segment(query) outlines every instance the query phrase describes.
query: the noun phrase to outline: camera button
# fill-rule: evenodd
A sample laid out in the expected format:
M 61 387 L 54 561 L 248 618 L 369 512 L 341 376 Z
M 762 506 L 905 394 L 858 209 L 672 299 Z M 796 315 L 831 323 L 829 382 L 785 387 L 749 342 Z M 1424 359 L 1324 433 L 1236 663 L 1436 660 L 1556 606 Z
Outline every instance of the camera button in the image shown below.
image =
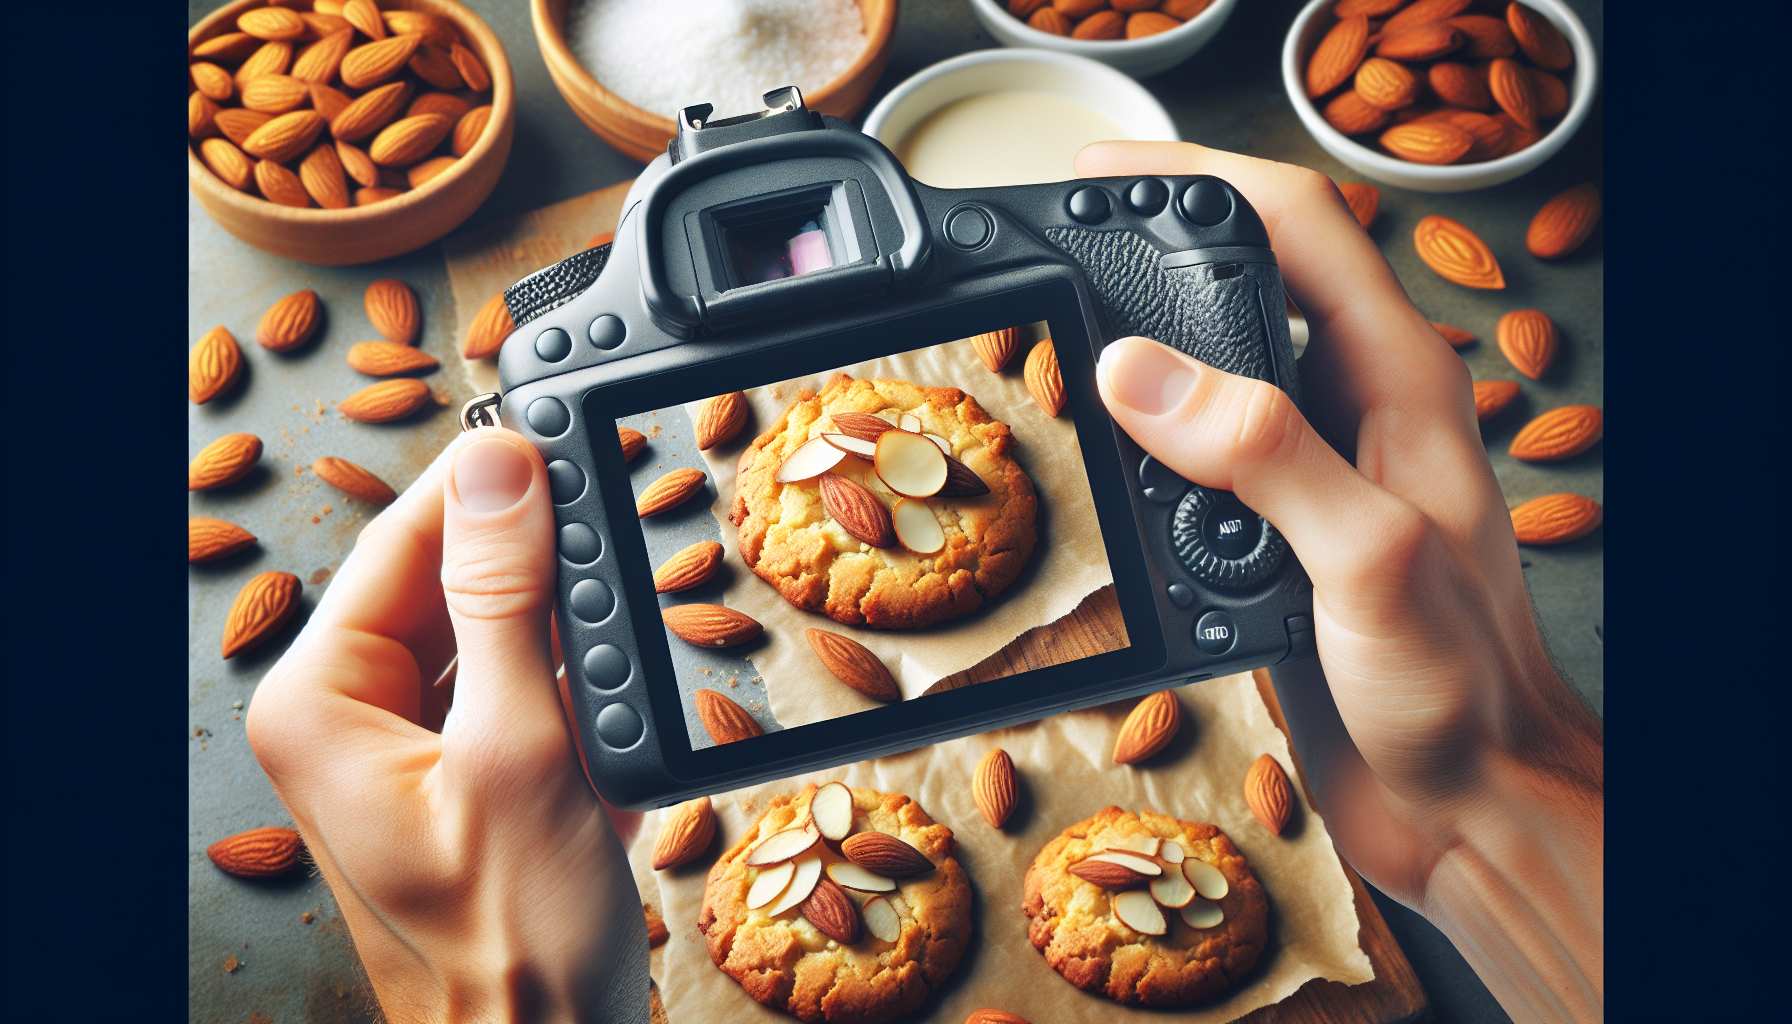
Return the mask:
M 1192 184 L 1184 191 L 1180 203 L 1181 212 L 1192 223 L 1202 226 L 1213 226 L 1225 221 L 1232 213 L 1232 200 L 1225 186 L 1215 179 L 1203 179 Z
M 1169 189 L 1161 180 L 1154 178 L 1145 178 L 1134 183 L 1126 193 L 1127 204 L 1136 213 L 1147 216 L 1156 214 L 1163 209 L 1169 198 Z
M 623 703 L 611 703 L 603 708 L 596 717 L 596 729 L 599 739 L 610 748 L 621 750 L 634 746 L 644 734 L 644 722 L 634 709 Z
M 526 415 L 527 422 L 536 433 L 544 437 L 556 437 L 566 432 L 570 425 L 571 419 L 570 414 L 563 402 L 551 397 L 543 397 L 535 400 L 529 405 Z
M 602 350 L 612 350 L 620 346 L 626 338 L 627 330 L 623 321 L 615 315 L 605 314 L 594 319 L 588 327 L 588 338 L 593 346 Z
M 603 545 L 601 536 L 586 523 L 571 523 L 560 528 L 558 547 L 561 555 L 574 565 L 588 565 L 595 562 L 603 555 Z
M 987 242 L 993 233 L 993 225 L 987 213 L 974 207 L 965 207 L 957 210 L 948 215 L 945 228 L 947 238 L 956 247 L 967 250 L 975 249 Z
M 575 617 L 588 624 L 597 624 L 608 618 L 615 609 L 615 595 L 608 585 L 599 580 L 587 579 L 575 584 L 571 591 L 569 604 Z
M 1146 498 L 1154 503 L 1165 504 L 1176 504 L 1189 483 L 1153 457 L 1147 455 L 1140 465 L 1138 476 Z
M 571 353 L 572 345 L 570 337 L 565 331 L 559 328 L 550 328 L 540 334 L 536 340 L 535 349 L 538 356 L 543 360 L 551 363 L 563 360 Z
M 613 691 L 625 686 L 632 674 L 632 668 L 627 655 L 618 648 L 609 644 L 600 644 L 590 649 L 582 661 L 587 683 L 600 690 Z
M 1223 559 L 1234 560 L 1242 558 L 1257 548 L 1262 532 L 1262 519 L 1237 499 L 1228 497 L 1217 502 L 1209 509 L 1202 522 L 1202 538 L 1210 550 Z
M 586 482 L 585 475 L 577 465 L 566 460 L 555 460 L 547 465 L 551 497 L 554 505 L 566 505 L 576 500 L 584 493 Z
M 1076 190 L 1069 198 L 1067 206 L 1070 217 L 1082 223 L 1091 224 L 1105 220 L 1109 215 L 1111 207 L 1107 192 L 1097 187 L 1089 186 Z
M 1176 608 L 1185 610 L 1191 606 L 1195 599 L 1195 595 L 1191 588 L 1185 584 L 1175 583 L 1166 588 L 1166 593 L 1170 601 Z
M 1230 616 L 1223 611 L 1215 610 L 1206 613 L 1198 620 L 1193 630 L 1193 638 L 1199 650 L 1209 655 L 1223 655 L 1232 649 L 1236 642 L 1236 627 Z

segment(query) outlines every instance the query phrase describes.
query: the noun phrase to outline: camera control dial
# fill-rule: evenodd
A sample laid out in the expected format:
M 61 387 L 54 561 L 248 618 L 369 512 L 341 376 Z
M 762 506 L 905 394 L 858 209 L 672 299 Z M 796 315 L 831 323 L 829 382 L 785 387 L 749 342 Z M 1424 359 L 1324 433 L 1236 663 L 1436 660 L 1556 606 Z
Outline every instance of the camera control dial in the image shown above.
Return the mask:
M 1171 544 L 1177 556 L 1190 573 L 1213 586 L 1225 589 L 1241 589 L 1263 582 L 1278 568 L 1288 547 L 1276 529 L 1232 495 L 1195 485 L 1179 504 L 1171 523 Z

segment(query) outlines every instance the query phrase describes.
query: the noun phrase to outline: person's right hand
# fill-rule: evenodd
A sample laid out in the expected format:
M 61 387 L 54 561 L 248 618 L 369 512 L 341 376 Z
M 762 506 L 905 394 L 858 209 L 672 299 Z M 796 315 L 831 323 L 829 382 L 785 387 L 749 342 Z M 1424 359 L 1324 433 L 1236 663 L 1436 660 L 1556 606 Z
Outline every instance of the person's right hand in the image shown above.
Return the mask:
M 1240 189 L 1263 218 L 1289 292 L 1306 317 L 1313 337 L 1300 363 L 1306 416 L 1274 385 L 1225 373 L 1146 338 L 1120 338 L 1101 353 L 1097 377 L 1110 413 L 1139 444 L 1178 474 L 1205 486 L 1232 491 L 1283 533 L 1313 580 L 1318 655 L 1351 742 L 1304 754 L 1337 846 L 1366 878 L 1446 931 L 1514 1018 L 1596 1020 L 1603 1016 L 1602 738 L 1600 725 L 1554 670 L 1533 617 L 1510 518 L 1478 429 L 1467 368 L 1418 311 L 1329 178 L 1313 171 L 1184 144 L 1101 143 L 1082 150 L 1075 165 L 1082 176 L 1213 173 Z

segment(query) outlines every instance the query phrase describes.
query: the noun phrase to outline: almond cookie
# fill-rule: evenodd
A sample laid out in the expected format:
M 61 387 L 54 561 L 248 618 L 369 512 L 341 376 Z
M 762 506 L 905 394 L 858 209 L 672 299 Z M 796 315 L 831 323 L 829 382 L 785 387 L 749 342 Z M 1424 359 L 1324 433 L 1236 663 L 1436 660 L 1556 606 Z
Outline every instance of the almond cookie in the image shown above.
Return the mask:
M 1262 887 L 1228 837 L 1212 825 L 1182 821 L 1146 810 L 1136 814 L 1111 805 L 1093 817 L 1068 828 L 1039 852 L 1025 878 L 1023 910 L 1030 919 L 1029 938 L 1055 970 L 1076 986 L 1128 1004 L 1179 1006 L 1228 989 L 1252 970 L 1267 943 L 1268 904 Z M 1165 926 L 1163 934 L 1146 934 L 1120 919 L 1129 912 L 1138 924 Z M 1112 869 L 1142 862 L 1159 874 Z M 1117 852 L 1115 860 L 1090 861 Z M 1119 907 L 1117 897 L 1135 902 Z
M 1034 550 L 1037 501 L 1031 481 L 1012 456 L 1015 441 L 1008 427 L 990 417 L 974 398 L 956 388 L 923 387 L 901 380 L 857 380 L 840 373 L 817 395 L 805 389 L 779 420 L 753 441 L 740 458 L 730 520 L 739 528 L 738 544 L 745 563 L 799 609 L 823 613 L 843 624 L 884 629 L 920 628 L 979 609 L 1013 582 Z M 950 455 L 977 476 L 989 493 L 956 497 L 933 496 L 923 499 L 944 533 L 944 545 L 931 554 L 917 554 L 899 540 L 878 548 L 846 530 L 827 510 L 818 475 L 784 484 L 775 480 L 781 465 L 804 444 L 835 428 L 831 416 L 842 413 L 870 414 L 897 425 L 912 416 L 911 429 L 943 439 Z M 870 493 L 892 512 L 901 498 L 882 482 L 869 459 L 848 454 L 830 471 Z
M 810 783 L 798 795 L 773 797 L 763 817 L 710 869 L 698 922 L 713 961 L 755 1000 L 810 1022 L 879 1024 L 916 1009 L 955 969 L 971 934 L 969 883 L 955 856 L 952 830 L 933 821 L 910 797 L 852 788 L 852 825 L 843 843 L 821 838 L 788 864 L 751 867 L 745 862 L 762 839 L 810 821 L 810 804 L 818 789 Z M 920 853 L 932 868 L 889 880 L 859 872 L 841 853 L 842 846 L 855 851 L 854 836 L 874 830 L 898 838 Z M 859 873 L 838 875 L 845 884 L 893 884 L 889 891 L 876 893 L 839 888 L 860 917 L 848 923 L 858 938 L 849 945 L 827 935 L 804 911 L 813 907 L 794 886 L 828 885 L 842 866 Z M 779 895 L 754 889 L 761 876 L 775 871 L 793 876 Z M 822 861 L 819 877 L 803 868 L 811 857 Z M 874 933 L 880 928 L 897 938 L 886 941 Z M 770 900 L 749 911 L 753 899 Z M 884 907 L 867 907 L 874 900 L 883 900 Z

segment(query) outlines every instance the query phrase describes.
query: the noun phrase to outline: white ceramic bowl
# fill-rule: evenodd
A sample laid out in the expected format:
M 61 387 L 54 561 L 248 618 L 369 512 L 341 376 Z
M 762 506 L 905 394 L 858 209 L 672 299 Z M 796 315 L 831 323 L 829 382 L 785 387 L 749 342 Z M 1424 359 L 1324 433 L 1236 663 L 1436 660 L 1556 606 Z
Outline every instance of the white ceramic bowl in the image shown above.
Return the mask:
M 1282 66 L 1285 89 L 1301 122 L 1328 153 L 1362 175 L 1385 184 L 1428 192 L 1458 192 L 1490 187 L 1525 174 L 1548 160 L 1579 130 L 1589 115 L 1598 79 L 1597 59 L 1584 25 L 1561 0 L 1524 0 L 1525 4 L 1550 20 L 1566 37 L 1574 53 L 1573 77 L 1569 83 L 1570 107 L 1565 116 L 1542 140 L 1523 150 L 1495 160 L 1463 165 L 1427 165 L 1405 161 L 1357 143 L 1332 127 L 1305 93 L 1303 72 L 1308 54 L 1334 22 L 1328 12 L 1333 0 L 1310 0 L 1294 21 L 1283 47 Z
M 1091 58 L 1137 77 L 1145 77 L 1163 72 L 1179 64 L 1206 45 L 1226 22 L 1238 0 L 1215 0 L 1203 12 L 1174 29 L 1137 40 L 1081 40 L 1037 30 L 1007 12 L 1004 0 L 970 0 L 974 13 L 988 32 L 1008 47 L 1043 49 Z
M 1069 54 L 1029 49 L 989 49 L 962 54 L 922 69 L 887 94 L 868 115 L 862 131 L 895 151 L 911 130 L 931 114 L 958 100 L 998 90 L 1030 90 L 1072 99 L 1111 119 L 1133 140 L 1180 141 L 1174 123 L 1159 102 L 1135 80 L 1104 64 Z M 1073 177 L 1072 169 L 1067 167 L 1063 179 Z

